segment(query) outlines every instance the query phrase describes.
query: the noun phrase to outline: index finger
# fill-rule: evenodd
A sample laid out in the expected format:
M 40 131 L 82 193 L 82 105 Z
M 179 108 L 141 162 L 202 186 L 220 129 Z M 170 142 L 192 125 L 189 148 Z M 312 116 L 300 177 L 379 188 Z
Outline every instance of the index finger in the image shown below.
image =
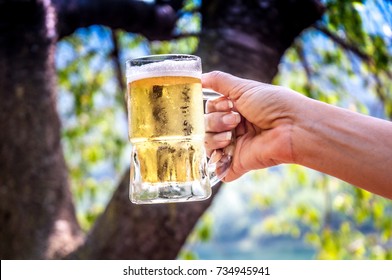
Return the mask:
M 241 94 L 241 91 L 238 91 L 238 87 L 245 81 L 242 79 L 227 73 L 219 71 L 215 71 L 211 72 L 202 74 L 202 78 L 201 79 L 203 88 L 208 88 L 218 92 L 225 96 L 230 98 L 230 99 L 234 100 L 238 99 Z

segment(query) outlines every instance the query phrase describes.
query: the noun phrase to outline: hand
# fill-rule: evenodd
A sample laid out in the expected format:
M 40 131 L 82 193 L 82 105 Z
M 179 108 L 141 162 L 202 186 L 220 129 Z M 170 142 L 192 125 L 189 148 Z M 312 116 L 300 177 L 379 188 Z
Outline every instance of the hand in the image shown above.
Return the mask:
M 328 174 L 369 191 L 392 199 L 392 175 L 390 168 L 392 161 L 392 129 L 391 122 L 360 114 L 306 97 L 289 89 L 240 78 L 221 72 L 212 72 L 202 75 L 202 81 L 203 87 L 212 89 L 224 95 L 218 99 L 207 102 L 205 119 L 206 127 L 206 144 L 207 152 L 211 153 L 214 149 L 221 149 L 230 144 L 230 130 L 235 129 L 236 142 L 231 165 L 223 181 L 232 181 L 250 170 L 259 169 L 283 163 L 295 163 Z
M 214 150 L 226 147 L 230 142 L 231 130 L 235 128 L 236 142 L 232 165 L 223 181 L 231 181 L 239 177 L 248 171 L 272 166 L 282 163 L 294 163 L 295 159 L 292 137 L 292 131 L 298 115 L 306 102 L 307 98 L 291 90 L 254 81 L 239 78 L 226 73 L 216 71 L 202 75 L 202 83 L 204 88 L 209 88 L 223 94 L 224 96 L 207 102 L 205 119 L 206 129 L 205 145 L 209 154 Z

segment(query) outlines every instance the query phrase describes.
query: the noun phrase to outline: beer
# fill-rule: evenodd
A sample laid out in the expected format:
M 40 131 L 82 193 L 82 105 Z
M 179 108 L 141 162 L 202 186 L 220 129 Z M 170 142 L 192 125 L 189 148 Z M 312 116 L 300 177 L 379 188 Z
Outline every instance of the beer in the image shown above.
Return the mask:
M 134 152 L 135 160 L 140 169 L 141 182 L 151 184 L 164 182 L 186 183 L 202 180 L 205 175 L 199 171 L 205 163 L 203 101 L 200 77 L 187 76 L 156 76 L 160 73 L 148 73 L 153 77 L 142 77 L 128 83 L 129 129 L 129 134 Z
M 216 184 L 221 177 L 215 171 L 229 168 L 232 156 L 221 151 L 221 159 L 208 164 L 204 144 L 205 129 L 204 123 L 203 96 L 201 82 L 201 60 L 198 56 L 179 54 L 169 54 L 167 55 L 156 55 L 127 60 L 126 64 L 127 88 L 128 96 L 129 138 L 132 145 L 130 172 L 130 200 L 134 203 L 158 203 L 196 201 L 207 199 L 211 194 L 211 185 Z

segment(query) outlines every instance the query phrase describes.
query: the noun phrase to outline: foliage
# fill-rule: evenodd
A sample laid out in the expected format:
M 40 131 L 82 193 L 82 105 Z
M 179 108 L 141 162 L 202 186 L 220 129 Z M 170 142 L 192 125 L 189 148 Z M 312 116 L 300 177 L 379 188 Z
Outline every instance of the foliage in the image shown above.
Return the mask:
M 299 166 L 292 165 L 279 168 L 279 172 L 266 170 L 253 173 L 252 177 L 255 182 L 269 183 L 273 177 L 277 177 L 273 186 L 257 190 L 252 202 L 265 216 L 259 225 L 253 226 L 253 233 L 262 236 L 268 235 L 283 236 L 289 235 L 308 244 L 314 248 L 316 253 L 315 258 L 324 259 L 391 259 L 392 218 L 392 203 L 388 200 L 374 195 L 321 173 Z
M 390 22 L 385 21 L 390 14 L 391 6 L 387 4 L 376 1 L 350 1 L 334 0 L 326 1 L 327 11 L 322 21 L 302 35 L 288 51 L 281 66 L 280 73 L 275 82 L 292 88 L 316 99 L 380 117 L 392 118 L 391 80 L 392 56 Z M 279 210 L 264 223 L 265 230 L 277 234 L 286 233 L 301 237 L 317 249 L 317 258 L 324 259 L 392 259 L 392 203 L 388 200 L 361 190 L 325 175 L 309 176 L 299 167 L 293 166 L 283 171 L 292 174 L 297 174 L 297 182 L 294 182 L 292 176 L 283 175 L 286 191 L 291 194 L 292 190 L 289 185 L 295 184 L 295 188 L 307 188 L 310 193 L 316 191 L 310 201 L 297 201 L 289 194 L 285 198 L 279 197 L 279 200 L 285 199 L 289 207 Z M 372 29 L 372 25 L 383 26 L 382 32 L 378 29 Z M 319 204 L 314 204 L 315 197 L 322 197 Z M 277 203 L 276 199 L 271 199 L 273 205 Z M 376 16 L 370 15 L 369 8 Z M 282 216 L 287 217 L 279 222 Z M 281 211 L 287 211 L 284 216 Z
M 94 27 L 82 30 L 60 42 L 58 46 L 58 52 L 62 55 L 57 64 L 59 91 L 59 109 L 63 125 L 63 144 L 65 148 L 65 155 L 69 170 L 73 192 L 75 196 L 79 220 L 83 228 L 87 230 L 102 211 L 108 198 L 104 193 L 109 193 L 115 185 L 115 178 L 119 178 L 121 172 L 124 168 L 121 160 L 127 143 L 125 120 L 125 113 L 123 109 L 123 95 L 113 78 L 113 65 L 110 58 L 112 46 L 101 47 L 102 36 L 109 36 L 110 31 L 99 27 Z

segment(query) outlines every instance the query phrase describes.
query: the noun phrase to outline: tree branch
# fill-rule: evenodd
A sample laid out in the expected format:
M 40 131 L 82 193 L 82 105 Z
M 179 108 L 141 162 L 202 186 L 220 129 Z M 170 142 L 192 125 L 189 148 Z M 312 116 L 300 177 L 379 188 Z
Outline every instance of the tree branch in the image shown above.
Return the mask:
M 315 25 L 314 28 L 324 34 L 337 44 L 347 51 L 351 52 L 358 57 L 372 68 L 377 69 L 375 59 L 374 61 L 373 57 L 360 50 L 358 47 L 346 41 L 335 34 L 323 26 L 319 25 Z M 376 92 L 377 96 L 381 102 L 385 105 L 387 101 L 387 94 L 383 90 L 381 82 L 378 75 L 378 70 L 374 70 L 369 72 L 371 72 L 375 80 L 376 84 Z M 382 72 L 386 74 L 388 78 L 392 80 L 392 72 L 387 70 L 388 69 L 383 69 Z M 388 115 L 387 118 L 392 119 L 392 115 Z
M 309 64 L 304 51 L 302 43 L 298 42 L 296 42 L 293 47 L 297 54 L 300 60 L 301 65 L 304 69 L 306 76 L 306 83 L 305 88 L 307 92 L 303 92 L 308 96 L 312 98 L 316 98 L 316 96 L 314 96 L 314 92 L 311 90 L 313 89 L 312 78 L 313 72 L 310 65 Z
M 365 62 L 370 63 L 373 61 L 371 57 L 367 54 L 362 51 L 356 46 L 346 41 L 335 34 L 323 26 L 319 25 L 321 24 L 317 24 L 313 26 L 315 27 L 314 28 L 322 33 L 328 37 L 334 42 L 340 46 L 344 49 L 353 53 Z
M 312 76 L 313 72 L 306 58 L 302 43 L 297 42 L 296 44 L 295 42 L 294 48 L 296 52 L 305 71 L 308 82 L 309 83 L 311 83 Z
M 347 51 L 351 52 L 369 65 L 375 67 L 376 64 L 372 56 L 362 51 L 356 46 L 346 41 L 330 31 L 326 28 L 323 26 L 319 25 L 315 25 L 314 28 L 324 34 L 337 44 Z M 385 74 L 387 75 L 389 79 L 392 79 L 392 72 L 387 70 L 384 70 Z
M 172 40 L 185 38 L 192 37 L 200 37 L 200 32 L 190 32 L 188 33 L 183 33 L 175 35 L 172 36 Z
M 373 77 L 375 81 L 376 84 L 375 87 L 376 94 L 380 101 L 383 105 L 384 108 L 387 108 L 386 104 L 388 103 L 388 94 L 385 90 L 385 88 L 382 83 L 379 76 L 378 77 L 377 73 L 373 73 Z M 392 120 L 392 111 L 385 111 L 386 115 L 386 117 L 390 120 Z
M 111 37 L 113 44 L 113 49 L 111 53 L 111 57 L 114 64 L 115 75 L 120 89 L 120 93 L 122 96 L 123 104 L 123 108 L 126 115 L 127 113 L 127 98 L 126 85 L 124 81 L 124 75 L 121 67 L 119 55 L 119 47 L 118 36 L 117 31 L 116 31 L 112 29 L 111 32 Z
M 171 1 L 165 1 L 168 3 L 156 4 L 142 1 L 130 0 L 96 0 L 92 1 L 74 0 L 55 0 L 54 2 L 58 15 L 58 27 L 59 38 L 72 34 L 77 28 L 90 26 L 95 24 L 104 25 L 114 29 L 121 28 L 129 32 L 137 33 L 141 33 L 150 40 L 156 40 L 170 39 L 177 19 L 176 14 L 177 5 L 175 0 L 174 7 L 170 6 Z

